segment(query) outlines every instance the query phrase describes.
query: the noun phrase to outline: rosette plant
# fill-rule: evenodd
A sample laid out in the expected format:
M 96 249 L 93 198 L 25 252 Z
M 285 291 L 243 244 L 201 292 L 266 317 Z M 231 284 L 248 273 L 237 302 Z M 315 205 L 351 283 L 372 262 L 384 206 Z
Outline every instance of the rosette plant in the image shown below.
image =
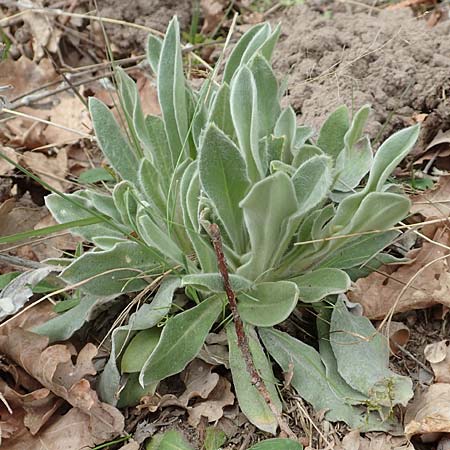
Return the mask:
M 82 296 L 79 305 L 38 329 L 56 341 L 80 326 L 96 303 L 130 292 L 139 292 L 140 304 L 122 325 L 111 333 L 111 355 L 100 379 L 99 390 L 103 400 L 120 405 L 136 404 L 144 393 L 154 392 L 160 381 L 183 370 L 199 353 L 209 333 L 226 327 L 229 346 L 229 363 L 240 408 L 261 430 L 276 433 L 276 417 L 252 382 L 237 341 L 210 233 L 210 224 L 219 226 L 231 284 L 256 368 L 264 380 L 274 405 L 283 409 L 270 355 L 283 371 L 292 371 L 292 387 L 331 421 L 342 420 L 359 429 L 387 429 L 394 425 L 392 407 L 407 402 L 412 395 L 410 380 L 388 370 L 388 346 L 368 320 L 348 312 L 344 295 L 355 279 L 396 258 L 383 251 L 400 233 L 388 230 L 408 215 L 410 204 L 397 185 L 386 183 L 394 168 L 412 148 L 419 134 L 417 125 L 395 133 L 374 152 L 363 130 L 371 108 L 364 106 L 351 117 L 346 107 L 340 107 L 330 115 L 316 135 L 310 127 L 298 124 L 293 108 L 279 105 L 284 92 L 271 67 L 271 56 L 279 35 L 279 28 L 272 30 L 268 23 L 255 26 L 243 35 L 233 49 L 220 76 L 216 69 L 197 91 L 192 88 L 184 73 L 177 18 L 172 20 L 163 41 L 151 35 L 148 41 L 148 61 L 156 76 L 161 116 L 144 116 L 135 82 L 120 68 L 115 69 L 124 120 L 120 125 L 108 107 L 93 97 L 89 104 L 97 141 L 115 175 L 117 181 L 102 188 L 97 185 L 64 196 L 49 194 L 45 203 L 59 223 L 95 216 L 92 224 L 72 230 L 91 245 L 82 255 L 57 262 L 65 266 L 59 276 Z M 318 345 L 317 349 L 274 327 L 286 320 L 300 303 L 317 312 Z

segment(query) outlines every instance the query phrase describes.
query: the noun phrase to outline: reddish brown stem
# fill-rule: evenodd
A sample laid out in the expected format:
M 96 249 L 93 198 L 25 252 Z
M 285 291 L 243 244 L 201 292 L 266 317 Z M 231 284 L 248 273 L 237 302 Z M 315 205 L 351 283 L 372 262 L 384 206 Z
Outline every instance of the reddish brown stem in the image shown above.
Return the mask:
M 237 306 L 236 297 L 231 285 L 227 266 L 222 244 L 221 234 L 218 225 L 213 223 L 209 226 L 209 231 L 214 248 L 218 264 L 219 271 L 222 277 L 225 291 L 227 296 L 232 315 L 237 337 L 237 343 L 246 365 L 247 370 L 251 378 L 251 382 L 257 389 L 276 418 L 282 432 L 286 433 L 288 437 L 296 439 L 296 437 L 282 416 L 281 412 L 273 402 L 268 391 L 265 383 L 255 366 L 249 345 L 249 341 L 245 331 L 243 322 L 239 314 Z

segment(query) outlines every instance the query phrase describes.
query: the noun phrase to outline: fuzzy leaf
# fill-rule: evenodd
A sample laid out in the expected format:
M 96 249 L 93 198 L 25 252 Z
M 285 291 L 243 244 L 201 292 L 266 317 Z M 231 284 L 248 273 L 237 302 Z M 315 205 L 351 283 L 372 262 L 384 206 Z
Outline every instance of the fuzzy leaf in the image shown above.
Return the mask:
M 150 442 L 146 445 L 146 450 L 193 450 L 193 448 L 187 443 L 182 434 L 174 430 L 165 432 L 163 435 L 158 435 L 152 438 Z
M 249 190 L 250 182 L 247 176 L 245 162 L 235 144 L 218 128 L 214 125 L 210 125 L 206 131 L 200 152 L 199 165 L 199 171 L 202 187 L 214 205 L 227 233 L 233 242 L 238 253 L 245 253 L 245 231 L 242 211 L 238 205 Z
M 317 144 L 324 152 L 336 159 L 338 155 L 344 148 L 344 137 L 350 126 L 349 114 L 347 106 L 341 106 L 329 115 L 327 119 L 321 128 L 318 139 Z
M 131 241 L 126 241 L 115 245 L 111 250 L 104 251 L 88 252 L 84 254 L 69 265 L 61 274 L 61 278 L 69 284 L 75 284 L 82 283 L 79 289 L 88 294 L 104 296 L 128 292 L 138 291 L 146 286 L 147 282 L 141 278 L 138 278 L 144 270 L 153 270 L 158 264 L 152 251 L 143 246 Z
M 124 353 L 120 364 L 122 373 L 127 373 L 140 372 L 144 364 L 158 344 L 161 334 L 161 328 L 154 327 L 152 328 L 140 331 L 134 336 L 128 345 Z
M 288 334 L 271 328 L 261 328 L 259 332 L 263 343 L 270 354 L 280 366 L 285 373 L 293 369 L 292 385 L 299 395 L 313 406 L 316 411 L 326 411 L 325 418 L 331 421 L 345 421 L 350 427 L 361 428 L 365 423 L 365 417 L 360 411 L 345 403 L 343 399 L 338 397 L 330 387 L 329 383 L 333 383 L 333 380 L 328 380 L 326 374 L 325 367 L 322 362 L 319 354 L 315 349 L 292 337 Z M 348 366 L 353 368 L 352 363 Z
M 380 190 L 389 176 L 402 159 L 404 159 L 414 145 L 419 135 L 419 124 L 418 124 L 396 132 L 388 138 L 380 147 L 376 152 L 372 167 L 365 190 L 367 192 Z
M 230 88 L 228 84 L 224 83 L 219 89 L 215 97 L 214 102 L 211 108 L 208 120 L 213 123 L 221 130 L 231 139 L 234 139 L 235 135 L 235 131 L 233 125 L 230 106 Z
M 162 40 L 159 38 L 149 33 L 147 44 L 146 51 L 147 60 L 149 63 L 153 72 L 156 73 L 158 72 L 158 68 L 159 62 L 162 46 Z
M 249 262 L 240 268 L 238 273 L 251 280 L 255 279 L 273 266 L 273 260 L 276 256 L 280 245 L 280 236 L 284 236 L 286 229 L 286 220 L 297 211 L 297 203 L 293 183 L 287 175 L 281 172 L 276 173 L 262 180 L 254 185 L 248 194 L 240 204 L 244 213 L 244 218 L 250 238 L 251 248 L 251 256 Z
M 138 373 L 132 373 L 127 375 L 125 387 L 120 391 L 120 396 L 116 406 L 119 408 L 130 407 L 137 406 L 140 402 L 141 398 L 146 395 L 153 395 L 157 389 L 158 383 L 150 384 L 144 388 L 139 384 Z
M 127 342 L 133 335 L 134 331 L 144 330 L 155 327 L 169 312 L 172 302 L 175 290 L 180 286 L 180 279 L 169 277 L 163 280 L 158 290 L 151 303 L 142 305 L 137 311 L 130 316 L 129 323 L 124 326 L 116 328 L 113 332 L 111 337 L 112 343 L 110 357 L 100 377 L 98 388 L 101 398 L 105 401 L 111 404 L 117 403 L 117 395 L 120 388 L 120 373 L 117 367 L 116 360 L 123 351 Z
M 299 288 L 301 302 L 310 303 L 319 301 L 329 295 L 344 293 L 349 290 L 351 283 L 350 277 L 342 270 L 331 268 L 326 269 L 317 269 L 300 276 L 291 279 Z
M 252 181 L 256 181 L 264 175 L 263 167 L 259 151 L 259 132 L 257 112 L 258 110 L 258 104 L 256 86 L 253 76 L 248 67 L 244 66 L 234 76 L 230 86 L 231 90 L 231 113 L 233 122 L 240 148 L 246 161 L 248 176 Z
M 202 273 L 198 274 L 191 274 L 185 275 L 182 279 L 182 286 L 192 286 L 197 289 L 217 293 L 224 292 L 224 288 L 222 276 L 218 273 Z M 242 291 L 252 289 L 253 283 L 238 275 L 230 274 L 229 276 L 232 288 L 236 293 Z
M 299 147 L 297 152 L 294 158 L 292 165 L 297 168 L 307 161 L 315 156 L 320 156 L 325 154 L 318 146 L 307 144 L 305 144 Z
M 296 127 L 296 117 L 295 112 L 292 107 L 286 107 L 282 112 L 279 117 L 275 126 L 274 133 L 275 137 L 284 137 L 285 141 L 282 154 L 282 161 L 286 163 L 291 163 L 293 156 L 293 145 L 295 141 Z
M 276 282 L 267 282 L 258 284 L 250 291 L 241 293 L 238 297 L 238 310 L 243 320 L 253 325 L 266 327 L 275 325 L 287 319 L 294 309 L 297 303 L 299 296 L 299 290 L 295 283 L 288 281 L 280 281 Z
M 395 374 L 389 368 L 389 350 L 386 339 L 373 326 L 367 318 L 350 314 L 342 300 L 338 300 L 332 314 L 330 330 L 330 338 L 332 349 L 337 361 L 337 367 L 340 374 L 351 387 L 371 398 L 373 403 L 385 406 L 399 404 L 406 405 L 413 395 L 412 382 L 409 378 Z
M 230 55 L 225 66 L 223 78 L 223 82 L 229 84 L 233 76 L 241 64 L 243 53 L 249 48 L 253 48 L 253 53 L 264 40 L 264 36 L 267 36 L 267 31 L 264 31 L 263 34 L 258 35 L 262 28 L 267 28 L 267 25 L 263 24 L 258 24 L 247 31 L 239 40 Z M 258 38 L 254 39 L 257 34 Z M 249 44 L 253 41 L 252 45 Z
M 264 399 L 252 382 L 240 349 L 237 344 L 237 338 L 234 325 L 231 323 L 226 327 L 229 347 L 229 359 L 234 385 L 240 408 L 250 422 L 260 429 L 275 435 L 278 425 L 276 418 L 266 403 Z M 281 411 L 282 407 L 275 384 L 275 381 L 271 366 L 262 348 L 255 331 L 248 326 L 246 330 L 249 342 L 249 346 L 255 366 L 265 383 L 270 396 L 274 405 Z
M 119 125 L 111 112 L 105 104 L 93 97 L 89 97 L 89 108 L 92 118 L 95 132 L 100 148 L 110 164 L 117 173 L 124 179 L 132 182 L 136 179 L 138 167 L 138 161 L 131 146 L 122 133 Z
M 303 163 L 294 174 L 292 178 L 299 206 L 298 215 L 304 214 L 324 200 L 328 193 L 333 180 L 331 166 L 331 158 L 325 155 L 320 156 L 315 156 Z
M 176 315 L 168 320 L 164 328 L 159 342 L 154 351 L 144 365 L 139 377 L 140 384 L 144 386 L 153 382 L 159 381 L 171 375 L 178 373 L 185 368 L 188 363 L 197 355 L 201 348 L 208 333 L 221 312 L 223 306 L 222 297 L 217 294 L 203 301 L 196 306 Z
M 162 45 L 160 58 L 158 68 L 158 80 L 157 84 L 159 101 L 172 158 L 174 165 L 178 161 L 182 152 L 186 155 L 189 155 L 189 149 L 186 140 L 188 129 L 188 121 L 185 82 L 181 52 L 179 25 L 178 20 L 175 16 L 170 22 Z
M 86 321 L 89 321 L 95 309 L 104 307 L 103 305 L 110 303 L 117 296 L 103 297 L 87 295 L 81 299 L 77 305 L 65 312 L 34 328 L 32 331 L 38 334 L 48 336 L 50 344 L 57 341 L 64 341 L 68 339 L 83 326 Z

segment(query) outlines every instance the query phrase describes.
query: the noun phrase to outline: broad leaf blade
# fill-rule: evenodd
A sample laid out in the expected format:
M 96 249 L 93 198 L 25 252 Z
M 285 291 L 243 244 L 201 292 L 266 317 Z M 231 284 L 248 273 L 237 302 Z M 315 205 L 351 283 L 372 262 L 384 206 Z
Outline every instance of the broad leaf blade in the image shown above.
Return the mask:
M 276 439 L 271 439 L 265 440 L 249 448 L 249 450 L 303 450 L 303 446 L 299 443 L 289 439 L 274 438 Z
M 144 386 L 153 382 L 159 381 L 171 375 L 178 373 L 185 368 L 188 363 L 197 355 L 201 348 L 208 333 L 221 312 L 223 304 L 220 296 L 216 295 L 202 302 L 197 306 L 175 316 L 168 320 L 163 330 L 159 343 L 145 364 L 140 374 L 139 381 Z
M 199 274 L 191 274 L 185 275 L 182 279 L 182 286 L 192 286 L 197 289 L 216 293 L 225 292 L 222 275 L 218 273 L 201 273 Z M 232 289 L 237 293 L 246 290 L 251 290 L 253 283 L 238 275 L 230 274 L 229 276 Z
M 237 344 L 237 338 L 233 323 L 227 325 L 227 334 L 230 354 L 229 355 L 230 364 L 234 385 L 240 408 L 249 420 L 253 424 L 260 429 L 275 435 L 278 424 L 276 418 L 262 396 L 252 382 L 240 349 Z M 267 389 L 275 406 L 281 411 L 282 407 L 275 385 L 273 372 L 269 362 L 253 329 L 249 327 L 246 329 L 249 342 L 249 346 L 255 366 L 266 384 Z
M 395 374 L 388 368 L 389 362 L 389 350 L 386 338 L 378 332 L 367 318 L 360 316 L 356 316 L 350 313 L 341 299 L 336 304 L 331 318 L 330 335 L 331 346 L 336 359 L 339 373 L 350 386 L 371 398 L 373 403 L 389 407 L 399 403 L 405 406 L 413 395 L 412 382 L 409 378 Z
M 301 302 L 310 303 L 317 302 L 329 295 L 344 293 L 349 290 L 351 283 L 351 279 L 344 271 L 332 268 L 326 269 L 318 269 L 297 277 L 290 279 L 298 286 L 300 294 L 299 293 Z
M 349 114 L 347 106 L 341 106 L 329 115 L 327 119 L 321 128 L 318 139 L 317 144 L 324 152 L 336 159 L 338 155 L 344 148 L 344 137 L 350 126 Z
M 204 190 L 215 207 L 220 218 L 238 253 L 245 253 L 245 239 L 246 235 L 243 220 L 243 214 L 239 204 L 249 190 L 250 182 L 247 175 L 245 162 L 235 144 L 218 128 L 214 125 L 210 125 L 206 131 L 200 152 L 199 167 L 200 179 Z
M 299 290 L 295 283 L 287 281 L 280 281 L 276 282 L 269 282 L 257 284 L 251 291 L 241 293 L 238 297 L 238 310 L 243 320 L 253 325 L 266 327 L 275 325 L 287 319 L 294 309 L 297 303 L 299 296 Z
M 119 125 L 115 119 L 111 111 L 100 101 L 93 97 L 89 97 L 89 109 L 92 117 L 95 133 L 99 144 L 102 151 L 115 171 L 124 179 L 132 182 L 136 179 L 138 167 L 138 161 L 133 150 L 128 141 L 122 133 Z

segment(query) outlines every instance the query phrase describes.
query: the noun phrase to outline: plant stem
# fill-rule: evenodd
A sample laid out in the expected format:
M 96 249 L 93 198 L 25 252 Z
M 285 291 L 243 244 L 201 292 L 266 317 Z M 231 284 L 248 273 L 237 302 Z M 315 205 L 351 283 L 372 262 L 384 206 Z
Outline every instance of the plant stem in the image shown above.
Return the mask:
M 223 251 L 221 235 L 218 225 L 213 223 L 209 228 L 209 232 L 214 248 L 218 264 L 219 271 L 222 277 L 225 291 L 227 296 L 229 305 L 232 313 L 237 339 L 238 346 L 241 352 L 246 365 L 247 371 L 250 375 L 252 384 L 254 385 L 262 396 L 272 412 L 275 416 L 282 432 L 286 433 L 289 438 L 296 439 L 296 437 L 282 416 L 281 412 L 273 402 L 268 391 L 264 381 L 255 366 L 252 355 L 250 350 L 248 337 L 245 332 L 244 324 L 239 314 L 237 306 L 236 297 L 231 285 L 225 257 Z

